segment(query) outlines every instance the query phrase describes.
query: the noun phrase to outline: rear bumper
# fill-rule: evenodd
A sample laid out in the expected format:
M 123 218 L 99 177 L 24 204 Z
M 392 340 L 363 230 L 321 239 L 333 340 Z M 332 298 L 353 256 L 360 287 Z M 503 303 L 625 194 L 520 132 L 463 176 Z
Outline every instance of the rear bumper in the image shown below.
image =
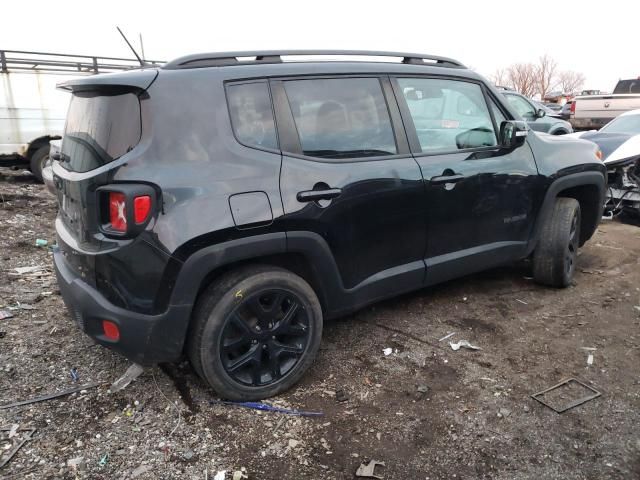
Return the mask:
M 570 122 L 574 129 L 578 130 L 593 129 L 598 129 L 602 127 L 615 117 L 609 118 L 571 118 Z
M 54 248 L 54 264 L 59 286 L 64 302 L 76 324 L 98 343 L 116 351 L 134 362 L 144 365 L 150 365 L 161 362 L 177 361 L 181 356 L 191 309 L 190 305 L 170 306 L 164 313 L 156 315 L 147 315 L 129 311 L 110 303 L 95 289 L 82 280 L 67 264 L 63 254 L 59 249 Z M 108 320 L 118 325 L 120 332 L 120 339 L 116 342 L 105 337 L 102 327 L 102 320 Z

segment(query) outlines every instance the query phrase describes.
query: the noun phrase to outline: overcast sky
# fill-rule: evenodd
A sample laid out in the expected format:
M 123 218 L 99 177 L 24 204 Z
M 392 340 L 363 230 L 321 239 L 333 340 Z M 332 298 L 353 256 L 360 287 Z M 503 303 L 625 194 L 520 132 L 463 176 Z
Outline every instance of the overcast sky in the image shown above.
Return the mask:
M 184 54 L 209 51 L 264 49 L 344 49 L 391 50 L 436 54 L 455 58 L 485 75 L 515 62 L 536 61 L 539 56 L 548 53 L 557 61 L 560 68 L 582 72 L 586 77 L 585 88 L 611 91 L 619 78 L 640 77 L 639 28 L 640 4 L 637 0 L 579 1 L 524 0 L 504 2 L 492 1 L 409 1 L 399 0 L 388 2 L 336 0 L 311 1 L 187 0 L 174 1 L 112 0 L 101 2 L 66 0 L 49 1 L 3 0 L 1 9 L 0 48 L 108 56 L 131 56 L 115 28 L 118 24 L 138 47 L 138 34 L 142 34 L 147 59 L 169 60 Z

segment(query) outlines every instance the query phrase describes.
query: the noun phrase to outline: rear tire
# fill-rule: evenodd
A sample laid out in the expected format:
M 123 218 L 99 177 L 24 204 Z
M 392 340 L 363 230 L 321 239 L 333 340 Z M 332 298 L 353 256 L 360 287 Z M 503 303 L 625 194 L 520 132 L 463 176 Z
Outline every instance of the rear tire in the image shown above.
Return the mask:
M 320 346 L 323 320 L 321 306 L 313 289 L 300 277 L 286 270 L 269 266 L 249 266 L 230 272 L 218 279 L 201 294 L 196 306 L 187 345 L 187 352 L 193 368 L 222 398 L 247 401 L 264 399 L 281 393 L 295 384 L 312 364 Z
M 580 206 L 577 200 L 570 198 L 558 198 L 555 203 L 554 208 L 549 218 L 545 222 L 540 233 L 540 239 L 533 256 L 533 275 L 536 282 L 553 287 L 562 288 L 569 286 L 573 279 L 577 258 L 580 235 L 580 225 L 581 215 Z
M 30 159 L 30 169 L 32 173 L 37 179 L 41 184 L 43 181 L 42 171 L 49 157 L 50 145 L 44 145 L 36 150 L 32 155 Z

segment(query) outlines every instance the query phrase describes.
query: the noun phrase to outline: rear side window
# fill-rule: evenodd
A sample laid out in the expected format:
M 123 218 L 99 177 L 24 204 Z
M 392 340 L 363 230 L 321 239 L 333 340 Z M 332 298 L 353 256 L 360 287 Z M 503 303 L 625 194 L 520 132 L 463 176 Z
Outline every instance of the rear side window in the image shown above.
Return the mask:
M 345 78 L 343 79 L 318 79 L 285 81 L 284 85 L 304 154 L 312 157 L 339 159 L 393 155 L 397 153 L 394 135 L 387 107 L 380 83 L 377 78 Z
M 66 169 L 77 172 L 86 172 L 104 165 L 122 156 L 138 144 L 141 134 L 140 104 L 137 95 L 130 93 L 115 95 L 102 95 L 94 93 L 76 93 L 72 97 L 67 117 L 61 152 L 65 161 L 60 163 Z
M 421 148 L 423 153 L 442 153 L 465 149 L 495 146 L 498 142 L 492 119 L 481 88 L 477 83 L 431 78 L 399 78 L 398 83 L 412 119 Z
M 270 95 L 267 82 L 255 82 L 243 84 L 233 84 L 227 86 L 227 95 L 230 115 L 234 132 L 239 142 L 247 146 L 265 149 L 277 149 L 278 145 Z

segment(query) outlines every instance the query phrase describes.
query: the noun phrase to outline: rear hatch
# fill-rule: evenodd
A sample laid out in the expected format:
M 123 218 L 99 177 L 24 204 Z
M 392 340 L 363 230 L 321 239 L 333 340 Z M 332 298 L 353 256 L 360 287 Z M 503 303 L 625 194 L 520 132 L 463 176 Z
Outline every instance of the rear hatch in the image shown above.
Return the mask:
M 67 260 L 82 273 L 85 268 L 92 270 L 90 255 L 116 247 L 117 242 L 106 238 L 100 233 L 96 189 L 113 179 L 113 172 L 128 156 L 135 155 L 133 151 L 143 137 L 140 100 L 157 75 L 157 70 L 142 70 L 124 73 L 86 77 L 58 86 L 71 92 L 71 98 L 61 148 L 52 163 L 53 181 L 59 206 L 59 213 L 56 227 L 61 240 L 61 248 L 68 251 Z

